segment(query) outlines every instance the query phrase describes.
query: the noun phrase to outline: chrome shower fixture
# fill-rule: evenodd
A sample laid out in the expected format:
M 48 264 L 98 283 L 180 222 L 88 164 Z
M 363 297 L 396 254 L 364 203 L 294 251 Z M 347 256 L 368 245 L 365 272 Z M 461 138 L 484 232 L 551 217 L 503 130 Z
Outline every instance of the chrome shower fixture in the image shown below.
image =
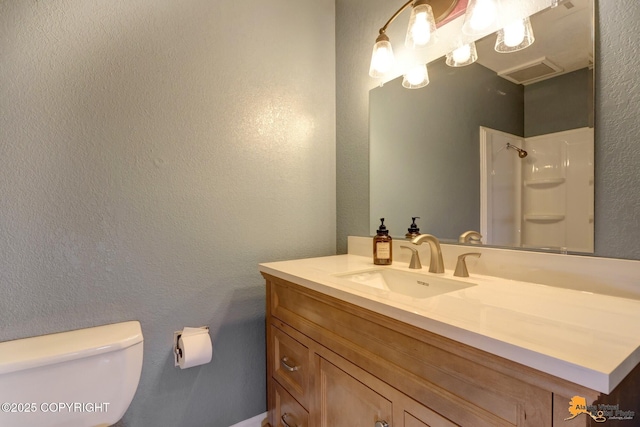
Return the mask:
M 524 158 L 528 155 L 527 151 L 524 150 L 509 143 L 507 143 L 506 146 L 507 149 L 511 148 L 517 151 L 520 158 Z

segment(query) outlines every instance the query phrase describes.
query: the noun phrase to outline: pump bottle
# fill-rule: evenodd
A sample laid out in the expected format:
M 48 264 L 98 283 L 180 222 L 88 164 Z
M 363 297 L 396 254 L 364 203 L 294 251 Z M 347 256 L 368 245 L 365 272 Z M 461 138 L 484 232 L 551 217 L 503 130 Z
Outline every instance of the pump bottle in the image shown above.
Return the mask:
M 384 224 L 384 218 L 381 218 L 381 224 L 376 235 L 373 239 L 373 260 L 375 265 L 392 265 L 392 240 L 386 227 Z
M 412 218 L 412 222 L 408 229 L 408 231 L 405 235 L 406 238 L 411 240 L 412 239 L 420 235 L 420 230 L 416 224 L 415 220 L 421 218 L 419 217 L 410 217 Z

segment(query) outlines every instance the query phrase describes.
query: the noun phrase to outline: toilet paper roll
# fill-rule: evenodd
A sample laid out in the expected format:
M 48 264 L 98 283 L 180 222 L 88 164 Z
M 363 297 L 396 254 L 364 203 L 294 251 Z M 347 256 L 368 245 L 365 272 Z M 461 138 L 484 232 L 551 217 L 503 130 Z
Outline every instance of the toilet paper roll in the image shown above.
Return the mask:
M 178 341 L 178 345 L 181 350 L 181 355 L 178 356 L 178 364 L 181 369 L 184 369 L 209 363 L 212 359 L 212 342 L 207 329 L 197 328 L 185 328 L 181 336 Z

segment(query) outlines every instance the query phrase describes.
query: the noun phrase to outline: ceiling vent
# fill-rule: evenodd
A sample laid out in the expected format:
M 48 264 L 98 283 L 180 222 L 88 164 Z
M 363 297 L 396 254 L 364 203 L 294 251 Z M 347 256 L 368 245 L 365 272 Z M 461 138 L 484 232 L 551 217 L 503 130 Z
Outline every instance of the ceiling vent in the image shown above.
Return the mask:
M 563 69 L 552 62 L 545 57 L 539 59 L 498 73 L 499 76 L 517 84 L 528 85 L 554 76 L 562 73 Z

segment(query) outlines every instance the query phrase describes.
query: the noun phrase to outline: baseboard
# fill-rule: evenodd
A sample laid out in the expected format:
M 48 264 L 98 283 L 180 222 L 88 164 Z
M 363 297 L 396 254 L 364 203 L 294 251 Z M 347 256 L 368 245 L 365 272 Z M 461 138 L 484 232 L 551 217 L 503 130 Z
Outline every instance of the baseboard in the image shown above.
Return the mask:
M 263 420 L 267 417 L 267 413 L 266 412 L 255 416 L 251 418 L 240 422 L 229 427 L 261 427 L 261 424 Z

